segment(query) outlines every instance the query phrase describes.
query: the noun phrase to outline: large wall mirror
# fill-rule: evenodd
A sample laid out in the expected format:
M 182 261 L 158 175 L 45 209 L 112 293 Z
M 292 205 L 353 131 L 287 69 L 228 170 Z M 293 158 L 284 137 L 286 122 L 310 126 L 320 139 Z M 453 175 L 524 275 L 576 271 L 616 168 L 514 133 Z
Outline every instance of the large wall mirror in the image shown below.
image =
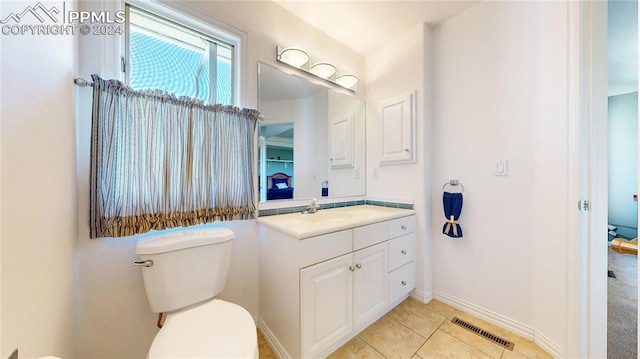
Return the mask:
M 363 101 L 349 94 L 341 92 L 317 83 L 313 83 L 302 77 L 284 72 L 265 63 L 259 63 L 259 110 L 266 119 L 260 123 L 259 138 L 259 179 L 260 201 L 365 195 L 365 105 Z

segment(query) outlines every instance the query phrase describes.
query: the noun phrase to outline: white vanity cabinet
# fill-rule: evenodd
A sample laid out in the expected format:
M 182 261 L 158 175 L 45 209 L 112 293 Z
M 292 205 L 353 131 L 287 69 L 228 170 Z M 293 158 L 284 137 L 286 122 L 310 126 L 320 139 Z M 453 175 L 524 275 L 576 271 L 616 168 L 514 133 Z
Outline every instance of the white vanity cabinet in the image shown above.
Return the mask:
M 326 349 L 374 317 L 386 307 L 387 293 L 386 281 L 387 269 L 387 247 L 385 242 L 358 251 L 316 264 L 300 270 L 300 285 L 302 344 L 303 352 L 302 357 L 307 358 L 317 357 Z
M 388 273 L 389 301 L 393 303 L 401 299 L 415 288 L 415 279 L 416 273 L 414 261 L 415 261 L 415 217 L 404 217 L 389 222 L 390 234 L 391 239 L 388 242 Z
M 302 358 L 325 357 L 352 338 L 399 303 L 415 286 L 415 217 L 412 211 L 407 211 L 410 215 L 305 238 L 299 238 L 260 221 L 260 272 L 259 325 L 272 346 L 281 357 Z
M 354 328 L 358 328 L 369 323 L 377 314 L 384 310 L 387 305 L 387 247 L 386 243 L 381 243 L 376 245 L 354 252 L 354 283 L 353 287 L 354 293 Z
M 354 268 L 353 261 L 353 254 L 348 254 L 300 270 L 300 288 L 302 343 L 303 352 L 302 357 L 307 358 L 315 357 L 323 350 L 350 333 L 353 328 L 353 273 L 349 268 Z

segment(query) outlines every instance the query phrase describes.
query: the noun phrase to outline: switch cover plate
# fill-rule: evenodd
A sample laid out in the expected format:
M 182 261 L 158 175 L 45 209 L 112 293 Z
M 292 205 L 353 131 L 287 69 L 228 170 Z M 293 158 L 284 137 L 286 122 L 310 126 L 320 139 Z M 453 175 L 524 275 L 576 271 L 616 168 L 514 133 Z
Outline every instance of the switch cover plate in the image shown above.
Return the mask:
M 507 176 L 508 174 L 508 161 L 504 159 L 497 159 L 495 163 L 495 176 Z

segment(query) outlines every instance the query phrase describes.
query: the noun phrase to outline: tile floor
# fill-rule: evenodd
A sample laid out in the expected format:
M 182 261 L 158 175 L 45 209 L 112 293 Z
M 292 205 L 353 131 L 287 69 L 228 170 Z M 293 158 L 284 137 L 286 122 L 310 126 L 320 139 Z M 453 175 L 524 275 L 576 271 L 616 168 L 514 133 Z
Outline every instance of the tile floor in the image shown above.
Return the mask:
M 450 358 L 461 359 L 466 358 L 521 359 L 552 359 L 550 355 L 534 343 L 517 335 L 435 300 L 427 304 L 423 304 L 410 297 L 332 354 L 331 359 L 354 358 L 370 359 L 399 358 L 415 359 Z M 508 350 L 450 322 L 453 315 L 515 343 L 513 351 Z M 259 332 L 259 350 L 261 359 L 277 358 Z

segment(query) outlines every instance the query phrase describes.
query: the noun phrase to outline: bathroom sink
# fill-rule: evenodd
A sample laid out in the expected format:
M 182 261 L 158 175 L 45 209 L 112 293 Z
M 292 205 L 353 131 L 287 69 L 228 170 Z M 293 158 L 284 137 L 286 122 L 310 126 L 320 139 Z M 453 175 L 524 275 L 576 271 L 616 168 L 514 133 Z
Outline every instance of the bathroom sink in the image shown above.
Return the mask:
M 322 210 L 312 214 L 301 214 L 301 219 L 305 221 L 311 222 L 330 221 L 343 221 L 347 220 L 351 218 L 356 214 L 338 211 L 326 210 Z
M 365 225 L 391 219 L 405 216 L 416 213 L 412 210 L 364 205 L 326 209 L 322 209 L 315 213 L 306 214 L 296 213 L 281 215 L 263 217 L 259 218 L 259 222 L 297 238 L 301 239 Z

